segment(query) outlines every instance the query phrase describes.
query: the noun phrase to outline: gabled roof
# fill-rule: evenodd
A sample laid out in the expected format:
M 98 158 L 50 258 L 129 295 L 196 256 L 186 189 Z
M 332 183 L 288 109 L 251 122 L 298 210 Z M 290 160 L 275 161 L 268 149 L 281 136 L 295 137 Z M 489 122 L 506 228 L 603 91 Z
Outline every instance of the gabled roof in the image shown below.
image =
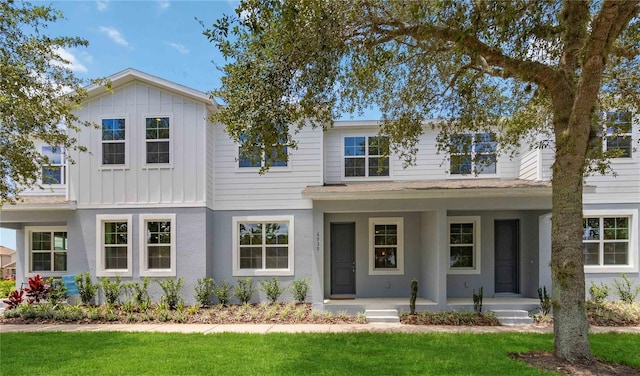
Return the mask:
M 114 89 L 134 81 L 139 81 L 144 83 L 173 93 L 182 96 L 189 98 L 195 101 L 205 103 L 212 110 L 217 109 L 219 106 L 208 94 L 159 77 L 148 74 L 132 68 L 128 68 L 106 78 Z M 97 84 L 92 84 L 86 87 L 89 99 L 108 92 L 106 88 Z
M 0 255 L 10 255 L 15 254 L 16 251 L 10 248 L 2 246 L 0 246 Z

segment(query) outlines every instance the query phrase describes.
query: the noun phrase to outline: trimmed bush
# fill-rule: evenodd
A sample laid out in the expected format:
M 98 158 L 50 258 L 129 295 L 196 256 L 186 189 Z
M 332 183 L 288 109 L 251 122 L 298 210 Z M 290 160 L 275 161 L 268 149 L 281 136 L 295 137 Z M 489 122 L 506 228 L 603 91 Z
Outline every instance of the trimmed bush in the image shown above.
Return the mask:
M 294 280 L 290 286 L 290 290 L 293 296 L 295 301 L 299 303 L 304 303 L 308 294 L 310 288 L 309 283 L 309 278 L 303 278 L 305 279 Z
M 213 281 L 213 293 L 216 298 L 221 305 L 225 306 L 229 304 L 231 293 L 231 285 L 225 280 L 219 282 Z
M 255 291 L 251 277 L 247 277 L 245 278 L 237 278 L 237 285 L 235 286 L 233 295 L 239 300 L 241 304 L 248 304 L 250 301 Z
M 273 278 L 268 280 L 264 280 L 260 282 L 261 287 L 261 291 L 263 291 L 272 304 L 275 304 L 279 298 L 285 290 L 280 284 L 277 278 L 273 277 Z
M 122 289 L 121 279 L 118 275 L 115 280 L 116 281 L 112 281 L 106 277 L 101 278 L 100 283 L 107 305 L 111 306 L 115 306 L 119 303 L 119 299 Z
M 180 294 L 181 289 L 184 281 L 183 278 L 173 279 L 155 280 L 159 284 L 163 291 L 163 295 L 161 301 L 167 305 L 170 310 L 175 310 L 180 304 L 184 304 Z
M 93 283 L 89 272 L 85 272 L 84 274 L 80 274 L 75 276 L 76 283 L 82 303 L 86 305 L 90 305 L 95 297 L 97 293 L 99 285 Z

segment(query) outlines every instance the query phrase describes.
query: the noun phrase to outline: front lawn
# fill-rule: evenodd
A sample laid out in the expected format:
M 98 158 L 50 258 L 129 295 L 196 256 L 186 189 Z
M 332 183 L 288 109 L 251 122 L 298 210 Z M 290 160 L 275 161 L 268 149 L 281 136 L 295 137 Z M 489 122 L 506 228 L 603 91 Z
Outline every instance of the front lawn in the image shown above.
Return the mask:
M 404 374 L 419 375 L 431 374 L 438 375 L 502 375 L 506 374 L 529 375 L 546 374 L 511 358 L 508 354 L 535 351 L 552 351 L 553 339 L 551 334 L 513 333 L 489 334 L 444 334 L 440 333 L 418 334 L 385 333 L 313 334 L 269 334 L 263 335 L 230 333 L 206 335 L 194 334 L 93 332 L 42 332 L 38 333 L 4 333 L 0 335 L 1 373 L 9 375 L 85 375 L 89 374 L 110 375 L 192 375 L 199 374 L 276 375 L 299 374 L 348 375 L 400 375 Z M 591 336 L 592 347 L 596 356 L 604 360 L 626 364 L 640 368 L 640 354 L 637 350 L 640 336 L 631 334 L 597 334 Z

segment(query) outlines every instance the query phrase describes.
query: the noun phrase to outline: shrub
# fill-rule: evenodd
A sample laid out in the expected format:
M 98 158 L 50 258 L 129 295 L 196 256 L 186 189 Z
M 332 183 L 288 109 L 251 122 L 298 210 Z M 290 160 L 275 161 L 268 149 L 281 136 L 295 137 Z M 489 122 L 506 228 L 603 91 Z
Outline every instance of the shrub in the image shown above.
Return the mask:
M 640 293 L 640 287 L 634 289 L 633 284 L 627 277 L 624 273 L 622 275 L 623 281 L 619 283 L 618 279 L 614 279 L 614 284 L 618 294 L 619 298 L 624 302 L 631 304 Z
M 100 283 L 107 305 L 112 306 L 116 305 L 119 301 L 120 294 L 122 289 L 121 279 L 118 275 L 115 280 L 116 281 L 112 281 L 106 277 L 101 278 Z
M 135 308 L 137 307 L 141 310 L 145 310 L 149 307 L 151 303 L 151 299 L 148 293 L 148 288 L 150 281 L 148 277 L 143 277 L 142 281 L 134 281 L 124 284 L 124 288 L 130 296 L 130 302 Z
M 17 291 L 19 290 L 13 290 L 9 295 L 7 299 L 3 300 L 3 303 L 7 304 L 7 310 L 11 310 L 19 306 L 23 301 L 23 296 L 24 292 L 23 290 Z
M 42 300 L 46 300 L 49 294 L 50 288 L 40 276 L 38 273 L 35 277 L 29 277 L 28 282 L 29 286 L 24 289 L 28 299 L 28 304 L 38 303 Z
M 597 304 L 601 304 L 605 301 L 609 294 L 609 286 L 603 283 L 598 286 L 592 280 L 591 285 L 589 289 L 589 293 L 593 302 Z
M 77 285 L 80 297 L 82 303 L 86 305 L 90 305 L 92 301 L 95 297 L 98 289 L 98 285 L 93 283 L 89 272 L 85 272 L 87 273 L 76 275 L 75 280 Z
M 179 304 L 183 304 L 183 301 L 180 295 L 180 291 L 184 282 L 183 278 L 174 279 L 156 280 L 156 281 L 163 290 L 163 295 L 161 301 L 165 303 L 170 310 L 175 310 Z
M 9 296 L 12 292 L 12 291 L 16 290 L 16 285 L 14 280 L 0 280 L 0 298 L 5 298 Z
M 285 290 L 279 283 L 278 278 L 274 277 L 268 280 L 264 280 L 260 282 L 261 287 L 261 291 L 263 291 L 272 304 L 275 304 L 279 298 Z M 250 301 L 250 296 L 249 299 Z
M 225 280 L 219 282 L 213 282 L 213 293 L 218 301 L 220 305 L 228 305 L 230 299 L 231 285 Z
M 474 312 L 478 314 L 482 314 L 483 293 L 483 289 L 482 285 L 479 289 L 478 293 L 477 295 L 474 288 L 473 292 L 473 296 Z
M 549 295 L 547 293 L 546 286 L 541 287 L 543 288 L 538 288 L 538 293 L 542 314 L 543 316 L 547 316 L 550 312 L 552 307 L 551 299 Z
M 417 296 L 418 287 L 418 283 L 417 279 L 413 278 L 411 282 L 410 293 L 410 314 L 415 315 L 416 302 Z
M 309 279 L 305 277 L 304 279 L 294 280 L 290 286 L 291 292 L 296 302 L 303 303 L 306 299 L 306 297 L 310 288 L 309 283 Z
M 67 291 L 66 287 L 62 281 L 58 280 L 54 280 L 53 277 L 49 277 L 47 281 L 50 287 L 50 291 L 48 301 L 55 306 L 56 306 L 63 302 L 66 302 L 66 291 Z
M 203 307 L 208 307 L 211 302 L 211 296 L 213 293 L 214 286 L 214 282 L 212 278 L 201 278 L 197 280 L 197 284 L 194 286 L 195 294 L 196 301 Z
M 234 289 L 234 296 L 243 304 L 247 304 L 251 299 L 255 291 L 255 287 L 253 285 L 251 276 L 244 278 L 237 278 L 237 284 Z

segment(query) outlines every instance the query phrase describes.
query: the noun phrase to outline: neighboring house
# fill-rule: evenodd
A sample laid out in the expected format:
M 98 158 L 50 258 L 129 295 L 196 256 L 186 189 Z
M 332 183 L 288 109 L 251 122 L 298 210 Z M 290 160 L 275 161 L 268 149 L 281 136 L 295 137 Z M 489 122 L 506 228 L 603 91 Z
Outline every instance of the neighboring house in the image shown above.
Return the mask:
M 66 165 L 62 149 L 39 145 L 55 164 L 44 172 L 51 189 L 24 192 L 24 203 L 3 206 L 0 226 L 17 229 L 17 282 L 33 275 L 58 276 L 89 271 L 94 277 L 151 278 L 184 278 L 183 296 L 193 303 L 193 288 L 198 278 L 208 277 L 233 283 L 236 277 L 251 276 L 255 281 L 275 276 L 286 285 L 294 279 L 309 278 L 311 289 L 309 299 L 317 309 L 360 309 L 368 304 L 407 306 L 410 282 L 415 277 L 419 282 L 419 304 L 422 309 L 470 308 L 472 292 L 483 286 L 485 302 L 496 307 L 508 302 L 527 307 L 536 306 L 539 286 L 550 288 L 551 176 L 552 151 L 523 148 L 513 159 L 498 155 L 493 133 L 462 134 L 456 142 L 458 152 L 450 156 L 436 154 L 436 131 L 426 126 L 414 166 L 404 168 L 397 157 L 384 158 L 387 141 L 377 137 L 377 121 L 339 121 L 327 130 L 304 128 L 294 136 L 300 148 L 289 151 L 289 162 L 275 161 L 267 174 L 258 174 L 261 164 L 238 158 L 239 146 L 226 135 L 223 125 L 205 120 L 219 107 L 205 94 L 132 69 L 112 75 L 112 93 L 93 86 L 88 88 L 89 96 L 77 116 L 100 125 L 98 129 L 86 128 L 74 136 L 92 152 L 72 155 L 77 164 Z M 633 150 L 640 136 L 637 115 L 633 127 L 622 137 L 606 137 L 604 147 L 620 149 L 619 157 L 611 161 L 617 175 L 587 177 L 584 191 L 585 235 L 585 269 L 588 281 L 610 281 L 624 273 L 638 282 L 638 245 L 640 197 L 640 151 Z M 608 119 L 622 126 L 631 125 L 631 117 L 624 113 L 610 113 Z M 152 284 L 156 297 L 160 290 Z
M 12 249 L 2 246 L 0 246 L 0 270 L 1 274 L 0 277 L 3 279 L 11 279 L 15 278 L 16 274 L 16 251 Z

